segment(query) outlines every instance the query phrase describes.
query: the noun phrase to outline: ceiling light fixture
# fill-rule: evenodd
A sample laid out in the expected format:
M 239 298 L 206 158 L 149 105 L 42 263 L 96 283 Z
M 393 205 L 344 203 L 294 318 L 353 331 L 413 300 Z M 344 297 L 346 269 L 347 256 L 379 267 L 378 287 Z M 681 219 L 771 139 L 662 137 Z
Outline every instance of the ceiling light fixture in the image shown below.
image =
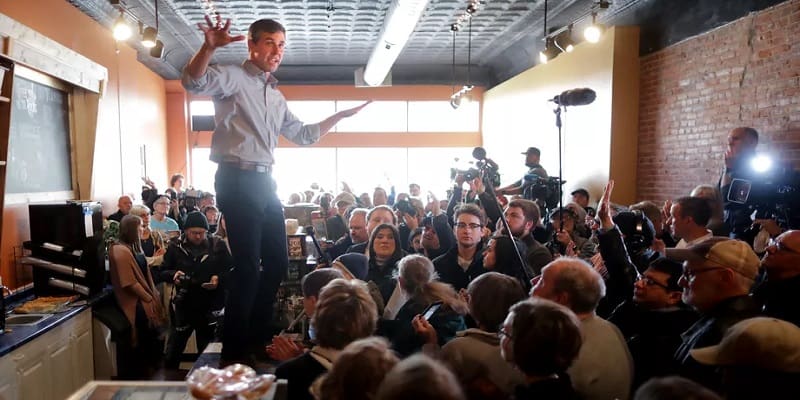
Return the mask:
M 593 11 L 592 16 L 592 24 L 584 29 L 584 37 L 588 42 L 593 43 L 598 43 L 602 35 L 604 29 L 601 25 L 596 22 L 597 13 Z
M 120 10 L 120 14 L 114 23 L 113 28 L 113 36 L 115 40 L 119 41 L 123 41 L 128 39 L 132 35 L 132 31 L 130 27 L 126 21 L 123 14 L 124 14 L 122 10 Z
M 571 53 L 574 49 L 575 43 L 572 33 L 572 29 L 573 25 L 571 23 L 567 30 L 560 35 L 556 37 L 556 40 L 554 42 L 557 47 L 563 52 Z
M 429 0 L 393 0 L 387 12 L 382 32 L 370 56 L 364 72 L 364 81 L 371 86 L 377 86 L 382 83 L 413 32 L 423 12 L 427 6 Z
M 545 49 L 539 53 L 539 59 L 542 64 L 545 64 L 556 57 L 561 53 L 560 49 L 555 45 L 555 39 L 548 37 L 546 41 Z
M 155 47 L 157 38 L 157 32 L 155 28 L 151 27 L 146 27 L 143 32 L 141 44 L 147 48 L 151 48 Z

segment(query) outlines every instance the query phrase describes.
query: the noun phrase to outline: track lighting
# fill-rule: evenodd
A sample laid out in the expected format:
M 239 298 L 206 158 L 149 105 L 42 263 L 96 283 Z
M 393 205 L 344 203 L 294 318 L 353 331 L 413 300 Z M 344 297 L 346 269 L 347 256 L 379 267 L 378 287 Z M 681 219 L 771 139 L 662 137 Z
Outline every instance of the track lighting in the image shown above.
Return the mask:
M 584 37 L 588 42 L 593 43 L 598 43 L 602 34 L 604 29 L 603 29 L 602 25 L 596 23 L 597 12 L 592 12 L 592 24 L 584 29 Z
M 555 40 L 550 37 L 546 37 L 546 45 L 544 50 L 539 53 L 539 59 L 542 64 L 545 64 L 556 57 L 560 52 L 559 48 L 555 44 Z
M 569 29 L 557 37 L 556 36 L 555 45 L 563 52 L 571 53 L 574 49 L 575 42 L 572 35 L 572 25 L 570 24 Z
M 132 31 L 130 27 L 123 16 L 123 12 L 121 10 L 119 17 L 115 21 L 113 28 L 113 36 L 116 40 L 121 41 L 126 40 L 132 35 Z
M 156 46 L 157 32 L 155 28 L 151 27 L 146 27 L 143 32 L 141 44 L 147 48 L 152 48 Z
M 149 51 L 151 57 L 157 58 L 161 58 L 163 54 L 164 47 L 163 43 L 159 40 L 156 40 L 154 45 Z

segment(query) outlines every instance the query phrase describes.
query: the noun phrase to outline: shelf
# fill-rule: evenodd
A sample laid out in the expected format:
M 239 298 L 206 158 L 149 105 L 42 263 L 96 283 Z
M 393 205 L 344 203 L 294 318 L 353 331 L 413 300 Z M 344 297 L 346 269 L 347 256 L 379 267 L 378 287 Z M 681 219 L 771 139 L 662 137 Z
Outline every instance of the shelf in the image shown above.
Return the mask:
M 4 96 L 0 96 L 0 102 L 10 102 L 10 99 L 9 98 Z

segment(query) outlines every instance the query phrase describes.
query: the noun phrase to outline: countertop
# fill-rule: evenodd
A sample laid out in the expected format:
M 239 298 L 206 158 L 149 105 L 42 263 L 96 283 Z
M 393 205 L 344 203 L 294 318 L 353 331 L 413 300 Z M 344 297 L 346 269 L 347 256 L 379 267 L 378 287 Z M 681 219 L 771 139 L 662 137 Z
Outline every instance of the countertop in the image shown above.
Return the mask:
M 80 305 L 74 306 L 69 306 L 67 310 L 52 315 L 33 325 L 6 325 L 6 331 L 0 335 L 0 357 L 6 356 L 5 355 L 49 331 L 83 311 L 88 309 L 96 302 L 111 294 L 110 289 L 91 297 L 84 302 L 79 300 Z M 33 293 L 14 300 L 7 304 L 7 309 L 12 309 L 26 301 L 34 298 Z

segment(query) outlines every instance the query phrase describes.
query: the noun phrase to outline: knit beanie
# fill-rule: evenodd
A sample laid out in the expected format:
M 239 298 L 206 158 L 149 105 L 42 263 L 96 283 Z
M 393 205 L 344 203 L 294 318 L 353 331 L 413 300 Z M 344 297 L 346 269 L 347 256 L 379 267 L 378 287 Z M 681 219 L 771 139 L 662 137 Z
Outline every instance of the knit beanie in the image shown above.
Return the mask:
M 184 230 L 191 228 L 202 228 L 209 231 L 209 225 L 207 220 L 204 214 L 198 211 L 192 211 L 187 214 L 184 224 Z

